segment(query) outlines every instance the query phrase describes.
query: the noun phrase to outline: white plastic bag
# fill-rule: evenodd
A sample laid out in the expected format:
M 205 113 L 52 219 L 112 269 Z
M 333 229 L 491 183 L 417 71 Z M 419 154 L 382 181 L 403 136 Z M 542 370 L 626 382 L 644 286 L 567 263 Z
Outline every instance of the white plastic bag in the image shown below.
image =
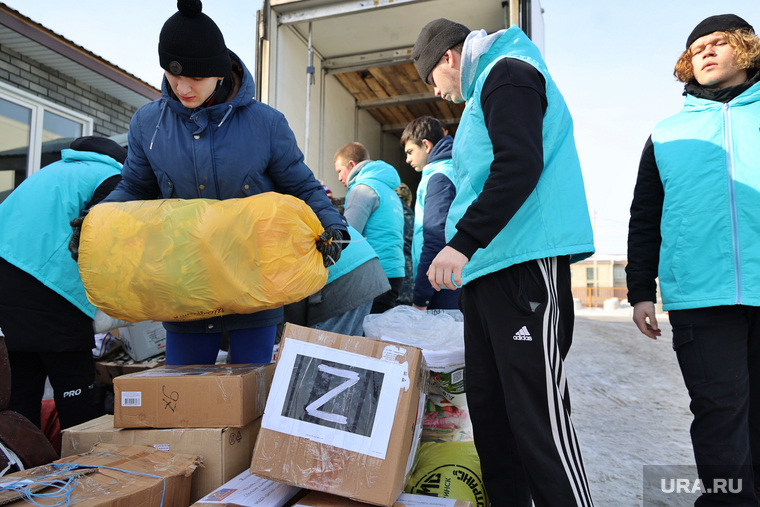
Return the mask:
M 463 320 L 461 312 L 457 310 L 433 310 L 424 312 L 407 305 L 400 305 L 381 314 L 371 314 L 364 318 L 364 334 L 369 337 L 402 343 L 421 348 L 426 361 L 431 371 L 431 384 L 450 400 L 451 394 L 461 394 L 465 391 Z

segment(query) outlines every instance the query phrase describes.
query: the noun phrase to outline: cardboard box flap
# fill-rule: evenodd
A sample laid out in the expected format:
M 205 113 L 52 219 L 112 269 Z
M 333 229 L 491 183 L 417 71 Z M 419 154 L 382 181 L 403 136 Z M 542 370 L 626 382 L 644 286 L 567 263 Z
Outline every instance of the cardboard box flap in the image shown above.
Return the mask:
M 158 476 L 163 478 L 180 475 L 190 477 L 201 462 L 201 457 L 194 455 L 178 454 L 160 450 L 151 446 L 139 445 L 124 446 L 113 444 L 98 443 L 93 446 L 92 450 L 86 453 L 56 460 L 56 463 L 73 463 L 84 466 L 98 466 L 114 468 L 122 468 L 128 472 L 139 474 Z
M 147 428 L 135 429 L 115 428 L 113 424 L 114 419 L 113 415 L 105 415 L 98 418 L 64 430 L 62 434 L 62 457 L 70 456 L 89 451 L 96 443 L 107 443 L 123 445 L 148 445 L 164 451 L 202 456 L 202 465 L 193 474 L 190 501 L 196 501 L 249 467 L 256 437 L 260 427 L 261 417 L 241 428 L 163 428 L 159 429 Z
M 88 453 L 61 459 L 51 464 L 22 471 L 3 477 L 3 481 L 11 480 L 36 482 L 50 471 L 44 467 L 54 467 L 60 472 L 83 469 L 95 471 L 71 479 L 68 501 L 80 507 L 91 507 L 111 505 L 136 505 L 174 507 L 183 507 L 189 503 L 191 477 L 199 462 L 198 456 L 172 453 L 158 450 L 148 446 L 122 446 L 107 444 L 98 444 Z M 18 500 L 9 505 L 15 506 L 28 505 L 26 500 Z M 35 494 L 40 495 L 47 494 L 51 488 L 46 488 Z

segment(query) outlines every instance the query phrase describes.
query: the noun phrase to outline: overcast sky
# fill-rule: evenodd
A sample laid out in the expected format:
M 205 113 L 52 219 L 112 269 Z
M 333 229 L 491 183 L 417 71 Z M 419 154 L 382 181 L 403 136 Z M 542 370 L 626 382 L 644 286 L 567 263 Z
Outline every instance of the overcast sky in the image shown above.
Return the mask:
M 594 224 L 597 254 L 625 254 L 628 214 L 641 150 L 654 125 L 662 119 L 678 111 L 683 103 L 682 88 L 672 75 L 674 63 L 684 48 L 686 38 L 697 23 L 709 15 L 731 12 L 739 15 L 760 30 L 760 2 L 755 0 L 542 0 L 545 26 L 545 56 L 550 72 L 564 95 L 574 119 L 576 139 L 583 169 L 589 207 Z M 131 0 L 119 2 L 104 0 L 1 0 L 26 16 L 153 85 L 159 88 L 162 76 L 157 57 L 158 34 L 165 20 L 176 11 L 176 2 L 169 0 Z M 206 0 L 202 10 L 214 19 L 224 34 L 227 45 L 252 69 L 255 56 L 255 14 L 262 0 Z

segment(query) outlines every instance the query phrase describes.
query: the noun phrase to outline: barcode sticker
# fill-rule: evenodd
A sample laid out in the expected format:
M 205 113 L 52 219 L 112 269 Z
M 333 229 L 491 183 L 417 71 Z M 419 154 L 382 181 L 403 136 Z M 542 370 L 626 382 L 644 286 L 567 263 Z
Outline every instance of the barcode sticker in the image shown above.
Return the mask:
M 462 369 L 458 369 L 460 370 L 455 370 L 451 375 L 451 383 L 453 384 L 457 384 L 461 382 L 462 382 L 464 375 L 464 370 Z
M 141 392 L 121 392 L 121 407 L 141 407 Z

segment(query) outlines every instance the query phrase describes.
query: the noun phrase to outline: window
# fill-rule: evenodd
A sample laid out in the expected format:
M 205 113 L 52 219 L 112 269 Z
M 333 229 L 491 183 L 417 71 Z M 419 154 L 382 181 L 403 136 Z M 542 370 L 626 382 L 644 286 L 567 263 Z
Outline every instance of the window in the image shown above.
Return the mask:
M 626 280 L 626 277 L 625 266 L 621 266 L 617 265 L 615 266 L 614 267 L 613 274 L 614 280 L 619 281 L 624 280 L 622 281 Z
M 67 147 L 73 139 L 92 132 L 92 120 L 85 116 L 63 108 L 48 101 L 0 83 L 0 202 L 27 177 L 46 165 L 60 158 L 60 150 Z
M 587 267 L 586 270 L 586 275 L 587 281 L 591 281 L 595 280 L 594 271 L 595 271 L 593 267 Z

